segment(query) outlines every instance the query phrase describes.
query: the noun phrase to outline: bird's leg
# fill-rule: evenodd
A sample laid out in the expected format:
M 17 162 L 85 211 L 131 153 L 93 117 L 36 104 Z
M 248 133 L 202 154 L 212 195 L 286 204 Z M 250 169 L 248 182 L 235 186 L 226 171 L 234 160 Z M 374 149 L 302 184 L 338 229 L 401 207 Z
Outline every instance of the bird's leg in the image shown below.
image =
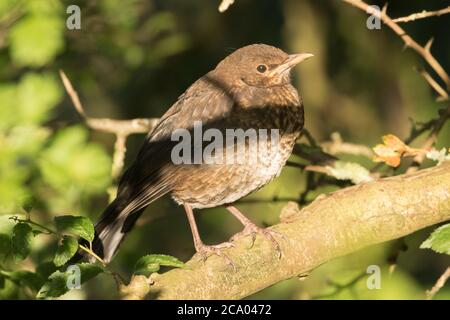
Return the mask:
M 185 211 L 187 216 L 190 227 L 192 232 L 194 244 L 196 250 L 200 255 L 204 261 L 206 260 L 209 255 L 214 254 L 224 258 L 227 262 L 229 264 L 235 268 L 235 266 L 231 259 L 225 254 L 221 251 L 222 249 L 234 247 L 234 244 L 227 242 L 222 243 L 218 245 L 205 245 L 201 240 L 197 226 L 192 208 L 188 204 L 184 204 Z
M 274 236 L 279 236 L 284 237 L 281 234 L 272 230 L 259 227 L 242 214 L 236 207 L 230 205 L 226 207 L 228 211 L 234 215 L 244 226 L 243 230 L 232 237 L 232 241 L 248 235 L 252 236 L 252 247 L 256 239 L 256 236 L 258 233 L 262 235 L 272 242 L 280 258 L 281 256 L 281 249 L 279 244 Z

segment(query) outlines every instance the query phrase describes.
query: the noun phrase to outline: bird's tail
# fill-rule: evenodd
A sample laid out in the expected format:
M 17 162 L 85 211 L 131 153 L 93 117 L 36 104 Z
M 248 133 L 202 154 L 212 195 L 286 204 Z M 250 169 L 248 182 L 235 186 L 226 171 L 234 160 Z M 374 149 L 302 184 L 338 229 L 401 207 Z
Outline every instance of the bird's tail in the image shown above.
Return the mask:
M 132 228 L 139 217 L 145 209 L 145 207 L 136 211 L 127 212 L 120 198 L 116 198 L 105 210 L 100 218 L 95 225 L 95 237 L 92 243 L 92 250 L 107 263 L 109 263 L 123 241 L 126 235 Z M 88 259 L 92 260 L 92 256 Z

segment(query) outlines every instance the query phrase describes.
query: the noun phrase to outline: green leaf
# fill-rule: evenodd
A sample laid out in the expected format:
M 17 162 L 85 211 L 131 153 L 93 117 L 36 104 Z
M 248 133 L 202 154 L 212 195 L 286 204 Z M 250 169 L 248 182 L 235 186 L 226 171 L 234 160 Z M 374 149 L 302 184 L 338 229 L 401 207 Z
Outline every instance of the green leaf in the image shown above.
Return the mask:
M 88 142 L 88 131 L 84 128 L 80 126 L 73 126 L 59 131 L 47 149 L 41 153 L 39 164 L 44 180 L 56 190 L 63 192 L 66 190 L 78 190 L 92 194 L 104 192 L 110 184 L 111 178 L 110 174 L 111 166 L 111 158 L 100 145 Z
M 26 139 L 24 136 L 35 138 L 31 135 L 32 131 L 40 131 L 38 138 L 42 138 L 45 129 L 47 134 L 44 138 L 48 136 L 49 130 L 34 126 L 48 120 L 51 110 L 62 100 L 62 87 L 58 81 L 54 74 L 43 72 L 41 73 L 27 72 L 21 78 L 17 85 L 8 83 L 0 85 L 0 101 L 2 101 L 2 108 L 0 108 L 0 130 L 8 128 L 13 128 L 19 132 L 8 132 L 8 135 L 13 135 L 13 138 L 23 145 L 28 143 L 32 146 L 32 141 Z M 16 146 L 11 143 L 11 148 Z
M 13 229 L 16 225 L 18 223 L 13 220 L 17 218 L 19 219 L 23 219 L 27 218 L 22 214 L 6 215 L 1 215 L 0 213 L 0 233 L 9 235 L 10 239 L 12 237 Z
M 25 8 L 23 8 L 29 12 L 29 13 L 38 14 L 43 14 L 48 15 L 57 14 L 65 11 L 65 10 L 60 0 L 25 0 L 23 4 Z
M 34 237 L 41 234 L 46 234 L 46 233 L 40 230 L 35 230 L 37 229 L 33 230 L 33 235 Z
M 19 289 L 17 285 L 16 285 L 11 281 L 7 278 L 5 276 L 4 287 L 0 289 L 0 300 L 14 300 L 19 298 Z
M 6 234 L 0 234 L 0 257 L 4 257 L 8 256 L 11 252 L 11 248 L 12 244 L 10 236 Z
M 0 177 L 0 215 L 5 214 L 12 214 L 20 209 L 28 194 L 28 190 L 24 185 L 20 183 L 21 178 L 19 169 L 4 174 L 7 176 Z
M 151 255 L 147 255 L 140 258 L 136 263 L 134 269 L 134 274 L 139 275 L 143 275 L 148 277 L 151 273 L 159 271 L 160 266 L 169 266 L 173 267 L 184 268 L 185 264 L 176 258 L 172 256 L 160 254 L 153 254 Z
M 117 26 L 119 30 L 131 29 L 135 27 L 138 21 L 139 14 L 137 10 L 137 5 L 138 1 L 136 0 L 123 1 L 119 0 L 111 0 L 107 1 L 103 1 L 99 3 L 99 6 L 106 19 L 113 25 Z
M 16 155 L 24 158 L 28 160 L 33 160 L 37 153 L 41 152 L 43 146 L 48 143 L 48 139 L 51 133 L 50 129 L 42 127 L 37 127 L 33 125 L 23 126 L 19 124 L 19 125 L 13 127 L 9 130 L 7 140 L 9 150 Z M 33 204 L 29 202 L 23 204 L 23 209 L 28 212 L 31 211 Z M 26 120 L 20 120 L 22 123 Z
M 36 267 L 36 273 L 44 279 L 48 279 L 49 276 L 57 270 L 57 268 L 53 262 L 47 261 L 40 264 Z
M 77 287 L 78 283 L 80 285 L 86 282 L 104 271 L 101 267 L 95 264 L 83 263 L 70 266 L 65 272 L 60 271 L 56 271 L 50 275 L 46 283 L 42 286 L 37 295 L 37 299 L 41 299 L 53 297 L 58 297 Z
M 12 243 L 13 254 L 14 254 L 16 260 L 23 260 L 29 255 L 30 251 L 31 242 L 33 238 L 33 233 L 32 229 L 28 224 L 24 223 L 19 223 L 14 226 L 13 230 Z
M 0 2 L 0 18 L 1 18 L 5 15 L 11 14 L 11 11 L 15 9 L 13 8 L 16 7 L 21 4 L 16 0 L 3 0 L 1 1 Z
M 432 232 L 428 239 L 421 244 L 420 248 L 425 249 L 431 249 L 435 251 L 435 252 L 449 254 L 450 256 L 450 224 L 446 224 L 438 228 Z
M 17 86 L 10 84 L 0 84 L 0 101 L 2 102 L 2 106 L 0 109 L 0 131 L 10 127 L 18 122 L 18 118 L 16 106 L 17 104 Z
M 159 11 L 154 14 L 145 21 L 143 28 L 149 30 L 152 35 L 160 33 L 167 31 L 171 31 L 176 29 L 176 20 L 172 12 L 166 11 Z
M 80 216 L 72 216 L 69 215 L 65 216 L 59 216 L 54 218 L 57 230 L 61 232 L 65 231 L 77 235 L 90 242 L 94 241 L 94 236 L 95 232 L 94 227 L 92 223 L 89 218 Z
M 60 17 L 53 15 L 44 15 L 29 15 L 24 17 L 14 24 L 10 31 L 8 41 L 9 39 L 11 57 L 14 63 L 19 66 L 26 66 L 39 67 L 51 62 L 58 53 L 61 52 L 64 46 L 64 20 Z
M 63 265 L 67 262 L 74 256 L 78 249 L 78 242 L 75 238 L 68 236 L 64 236 L 61 243 L 56 252 L 54 259 L 54 264 L 58 267 Z
M 8 277 L 15 281 L 20 283 L 21 286 L 26 286 L 36 291 L 43 285 L 44 281 L 44 279 L 36 273 L 24 270 L 18 270 L 20 271 L 7 272 Z
M 155 43 L 152 51 L 148 57 L 150 61 L 155 61 L 155 59 L 161 59 L 168 56 L 174 55 L 188 48 L 189 44 L 189 39 L 186 35 L 177 33 L 178 34 L 170 34 L 156 42 Z
M 62 98 L 62 89 L 57 79 L 53 74 L 45 73 L 28 73 L 22 77 L 18 86 L 17 87 L 17 99 L 14 110 L 19 113 L 20 123 L 21 125 L 28 124 L 38 124 L 48 119 L 49 114 L 52 108 L 54 108 Z

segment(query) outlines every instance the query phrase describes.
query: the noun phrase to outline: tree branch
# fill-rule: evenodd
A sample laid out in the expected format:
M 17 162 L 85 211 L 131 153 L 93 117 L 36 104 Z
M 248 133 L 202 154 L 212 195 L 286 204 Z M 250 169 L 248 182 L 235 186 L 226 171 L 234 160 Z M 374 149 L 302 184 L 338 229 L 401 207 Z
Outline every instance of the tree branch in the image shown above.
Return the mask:
M 414 13 L 404 17 L 400 17 L 392 20 L 397 23 L 402 23 L 409 22 L 426 18 L 437 16 L 439 16 L 450 13 L 450 6 L 447 7 L 439 10 L 433 11 L 423 11 L 418 13 Z
M 447 92 L 443 89 L 441 85 L 432 78 L 430 74 L 423 69 L 420 69 L 416 68 L 419 73 L 425 80 L 435 91 L 435 92 L 439 94 L 439 96 L 437 99 L 437 101 L 441 102 L 449 100 L 449 96 Z
M 431 289 L 426 292 L 426 299 L 429 300 L 433 299 L 434 297 L 442 287 L 443 287 L 450 276 L 450 267 L 448 267 L 445 271 L 439 278 Z
M 64 72 L 60 70 L 60 76 L 66 91 L 71 99 L 75 109 L 91 129 L 103 132 L 115 134 L 116 138 L 112 169 L 112 176 L 114 180 L 117 180 L 123 170 L 126 150 L 126 141 L 129 135 L 147 133 L 155 126 L 159 119 L 157 118 L 149 118 L 151 119 L 140 118 L 128 120 L 115 120 L 107 118 L 92 118 L 88 117 L 84 109 L 77 93 L 70 81 Z
M 285 237 L 279 240 L 283 254 L 280 260 L 270 242 L 258 237 L 253 247 L 249 249 L 250 239 L 244 238 L 235 242 L 236 248 L 227 249 L 226 253 L 234 262 L 237 267 L 237 272 L 229 267 L 224 260 L 216 256 L 211 256 L 204 264 L 197 255 L 187 262 L 188 269 L 175 269 L 163 274 L 152 274 L 148 279 L 142 276 L 133 277 L 129 286 L 123 286 L 121 292 L 124 299 L 156 298 L 161 299 L 238 299 L 248 296 L 280 281 L 307 273 L 325 262 L 371 245 L 405 236 L 425 227 L 450 219 L 450 162 L 446 162 L 441 165 L 413 173 L 383 179 L 343 189 L 326 196 L 320 196 L 311 204 L 300 211 L 295 203 L 288 204 L 282 211 L 280 217 L 281 223 L 271 227 Z
M 408 47 L 412 49 L 422 56 L 423 58 L 442 80 L 446 84 L 447 90 L 450 90 L 450 77 L 440 64 L 434 57 L 431 53 L 432 38 L 424 47 L 419 44 L 410 36 L 393 20 L 386 14 L 386 5 L 381 12 L 380 19 L 401 38 L 404 42 L 406 47 Z M 368 4 L 363 1 L 359 0 L 341 0 L 344 2 L 362 10 L 367 13 L 372 12 L 371 8 Z
M 222 0 L 219 6 L 218 10 L 222 13 L 226 11 L 234 2 L 234 0 Z
M 351 143 L 347 142 L 344 142 L 339 132 L 333 132 L 331 135 L 331 140 L 320 143 L 324 151 L 324 152 L 328 153 L 332 155 L 343 154 L 357 155 L 364 156 L 368 158 L 373 158 L 374 154 L 371 148 L 364 145 Z

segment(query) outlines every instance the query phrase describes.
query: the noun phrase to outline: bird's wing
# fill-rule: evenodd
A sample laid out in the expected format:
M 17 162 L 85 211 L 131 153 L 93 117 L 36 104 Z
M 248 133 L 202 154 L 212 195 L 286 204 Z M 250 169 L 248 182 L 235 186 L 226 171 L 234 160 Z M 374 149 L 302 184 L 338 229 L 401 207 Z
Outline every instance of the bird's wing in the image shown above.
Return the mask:
M 136 159 L 129 169 L 124 174 L 119 184 L 118 198 L 127 203 L 121 215 L 126 215 L 142 208 L 158 198 L 172 190 L 176 182 L 176 173 L 179 166 L 174 165 L 171 159 L 171 149 L 179 142 L 171 141 L 172 132 L 179 128 L 192 129 L 195 121 L 200 121 L 204 124 L 212 127 L 220 125 L 233 108 L 233 100 L 228 94 L 226 88 L 222 88 L 219 83 L 212 81 L 208 74 L 192 85 L 162 117 L 155 127 L 149 134 L 140 150 Z

